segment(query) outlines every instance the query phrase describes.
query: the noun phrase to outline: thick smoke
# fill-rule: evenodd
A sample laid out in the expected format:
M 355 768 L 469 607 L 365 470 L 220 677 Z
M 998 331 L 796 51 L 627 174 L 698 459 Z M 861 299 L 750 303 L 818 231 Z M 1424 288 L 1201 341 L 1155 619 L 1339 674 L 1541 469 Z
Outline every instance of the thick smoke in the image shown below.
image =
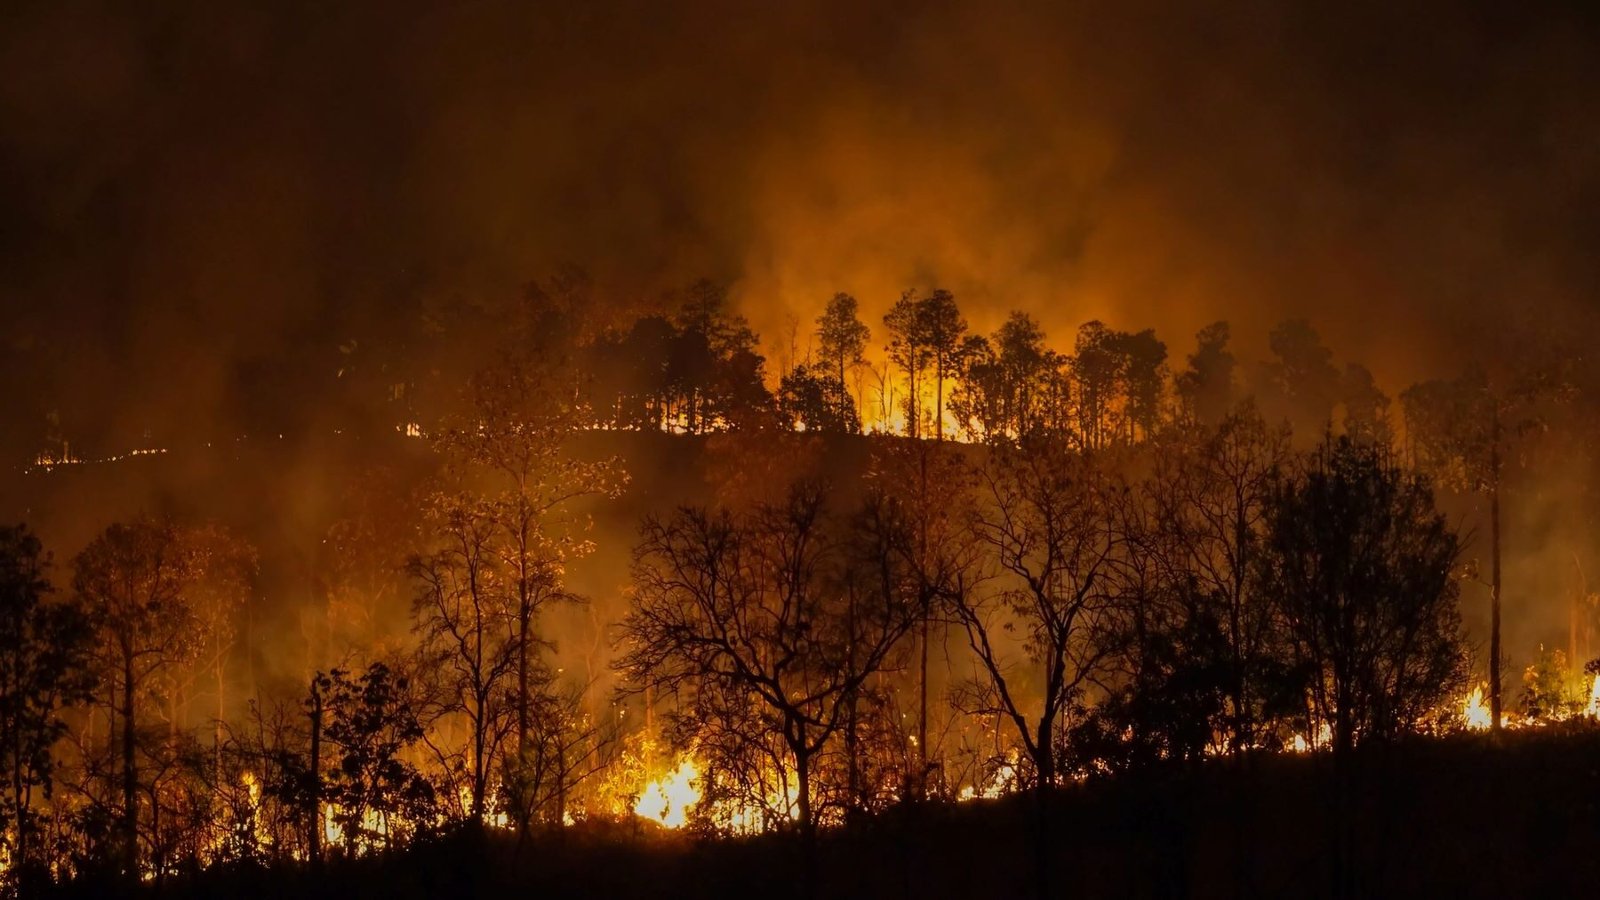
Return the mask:
M 82 431 L 111 422 L 123 434 L 180 429 L 197 415 L 226 419 L 284 371 L 334 369 L 340 342 L 381 337 L 396 319 L 439 297 L 504 296 L 561 261 L 584 265 L 619 304 L 702 274 L 726 281 L 774 350 L 799 322 L 799 351 L 822 300 L 838 289 L 857 293 L 870 317 L 910 285 L 951 287 L 982 329 L 1016 306 L 1037 314 L 1062 344 L 1079 322 L 1098 316 L 1121 328 L 1155 326 L 1178 353 L 1198 326 L 1226 317 L 1250 347 L 1280 318 L 1310 315 L 1344 358 L 1365 358 L 1392 387 L 1584 310 L 1592 300 L 1597 172 L 1595 23 L 1567 10 L 1289 9 L 1282 4 L 1084 5 L 1060 11 L 981 3 L 607 4 L 115 4 L 62 2 L 13 5 L 0 32 L 0 184 L 9 200 L 0 252 L 10 345 L 28 419 L 56 408 Z

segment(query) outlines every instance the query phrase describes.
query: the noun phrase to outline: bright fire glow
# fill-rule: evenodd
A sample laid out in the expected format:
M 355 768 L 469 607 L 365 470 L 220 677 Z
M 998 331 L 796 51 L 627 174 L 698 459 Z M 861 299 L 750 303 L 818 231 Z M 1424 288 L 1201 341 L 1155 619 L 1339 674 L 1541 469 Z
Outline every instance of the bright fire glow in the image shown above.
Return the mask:
M 1462 702 L 1462 716 L 1468 729 L 1476 731 L 1486 730 L 1492 727 L 1492 712 L 1486 700 L 1483 686 L 1478 684 Z
M 681 828 L 687 823 L 690 811 L 701 800 L 700 783 L 701 774 L 698 767 L 692 759 L 684 756 L 672 771 L 646 784 L 633 808 L 633 812 L 638 816 L 649 819 L 671 829 Z

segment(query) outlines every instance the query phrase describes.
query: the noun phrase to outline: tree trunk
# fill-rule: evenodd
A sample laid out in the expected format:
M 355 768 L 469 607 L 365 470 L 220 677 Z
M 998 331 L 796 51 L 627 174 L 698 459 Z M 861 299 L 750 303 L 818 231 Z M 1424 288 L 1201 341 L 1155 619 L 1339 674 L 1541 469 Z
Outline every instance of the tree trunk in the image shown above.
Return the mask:
M 484 759 L 486 722 L 484 697 L 480 694 L 477 699 L 477 716 L 474 722 L 473 749 L 473 791 L 471 801 L 471 810 L 472 826 L 475 830 L 481 827 L 483 821 L 486 787 L 486 767 Z
M 517 728 L 518 732 L 517 789 L 517 802 L 516 817 L 519 847 L 526 840 L 529 826 L 529 785 L 524 782 L 528 758 L 529 714 L 529 632 L 531 613 L 526 595 L 527 591 L 525 583 L 519 590 L 522 594 L 519 613 L 518 657 Z
M 928 726 L 928 649 L 930 633 L 931 605 L 930 590 L 926 583 L 928 547 L 927 524 L 928 513 L 927 450 L 922 448 L 919 452 L 921 510 L 919 516 L 919 552 L 918 567 L 920 603 L 919 672 L 918 760 L 917 799 L 926 800 L 928 795 L 927 785 L 929 772 L 927 744 Z
M 1491 563 L 1492 567 L 1491 602 L 1490 693 L 1492 728 L 1497 732 L 1502 726 L 1501 657 L 1501 567 L 1499 418 L 1496 412 L 1492 430 L 1490 473 L 1491 537 Z
M 313 867 L 321 863 L 321 843 L 323 827 L 321 812 L 321 792 L 322 788 L 320 755 L 323 711 L 323 701 L 318 681 L 314 676 L 311 687 L 310 738 L 310 771 L 312 786 L 311 824 L 308 843 L 310 860 Z
M 132 879 L 138 879 L 138 802 L 137 793 L 138 777 L 135 748 L 134 692 L 135 688 L 134 663 L 132 649 L 124 642 L 122 649 L 123 662 L 122 683 L 123 692 L 122 721 L 123 804 L 121 829 L 124 843 L 123 851 L 125 874 Z
M 803 855 L 802 870 L 802 881 L 804 896 L 808 900 L 817 895 L 817 863 L 816 842 L 810 796 L 811 791 L 810 754 L 803 747 L 794 749 L 798 782 L 798 811 Z M 798 731 L 801 745 L 805 740 L 804 724 L 799 724 Z

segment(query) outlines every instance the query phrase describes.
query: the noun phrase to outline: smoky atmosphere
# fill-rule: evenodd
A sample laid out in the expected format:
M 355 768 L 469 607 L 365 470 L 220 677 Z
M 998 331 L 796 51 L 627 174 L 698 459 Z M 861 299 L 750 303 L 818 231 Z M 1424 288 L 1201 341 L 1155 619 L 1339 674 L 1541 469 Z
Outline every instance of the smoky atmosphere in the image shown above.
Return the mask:
M 1600 885 L 1600 18 L 1585 4 L 797 2 L 17 2 L 0 12 L 0 898 L 722 897 L 764 898 L 1581 896 Z

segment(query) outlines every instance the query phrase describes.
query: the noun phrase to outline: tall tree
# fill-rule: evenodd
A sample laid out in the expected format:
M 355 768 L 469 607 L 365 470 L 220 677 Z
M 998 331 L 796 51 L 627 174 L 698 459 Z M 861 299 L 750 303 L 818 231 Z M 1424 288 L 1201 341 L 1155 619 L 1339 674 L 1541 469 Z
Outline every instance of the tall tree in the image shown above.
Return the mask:
M 919 314 L 921 303 L 913 289 L 907 289 L 885 315 L 883 322 L 890 339 L 886 347 L 889 359 L 905 376 L 907 393 L 905 403 L 907 417 L 906 434 L 914 438 L 920 434 L 922 379 L 930 360 L 930 355 Z
M 1125 359 L 1120 347 L 1120 335 L 1097 320 L 1083 324 L 1079 330 L 1070 364 L 1075 391 L 1078 442 L 1087 450 L 1105 449 L 1119 429 L 1116 417 L 1120 389 L 1125 371 Z
M 1057 783 L 1065 721 L 1112 659 L 1123 611 L 1117 565 L 1127 546 L 1115 512 L 1123 494 L 1119 484 L 1085 456 L 1053 442 L 998 452 L 983 474 L 983 502 L 975 524 L 980 539 L 986 544 L 998 577 L 983 589 L 952 593 L 951 609 L 964 630 L 983 676 L 974 686 L 974 709 L 1010 721 L 1032 766 L 1036 786 L 1042 791 Z M 1039 699 L 1031 701 L 1021 688 L 1023 678 L 1036 687 Z
M 1156 338 L 1153 329 L 1147 329 L 1134 333 L 1118 333 L 1114 345 L 1122 358 L 1121 373 L 1126 405 L 1126 423 L 1130 441 L 1135 439 L 1135 428 L 1145 440 L 1155 433 L 1160 424 L 1162 393 L 1167 352 L 1165 344 Z
M 140 792 L 145 786 L 140 771 L 141 726 L 156 678 L 184 661 L 192 648 L 197 625 L 187 595 L 196 571 L 181 529 L 172 523 L 145 519 L 129 524 L 110 525 L 74 559 L 74 586 L 95 625 L 95 662 L 120 762 L 121 801 L 118 813 L 115 850 L 124 877 L 137 878 L 139 873 Z
M 1228 347 L 1230 332 L 1228 322 L 1219 321 L 1203 328 L 1196 334 L 1197 350 L 1188 357 L 1188 368 L 1177 376 L 1176 385 L 1179 396 L 1188 415 L 1204 424 L 1214 425 L 1222 420 L 1234 404 L 1236 360 Z
M 66 731 L 63 709 L 88 700 L 87 643 L 89 632 L 87 620 L 76 602 L 55 598 L 46 574 L 49 562 L 37 538 L 25 525 L 0 527 L 0 767 L 0 845 L 10 863 L 0 871 L 0 893 L 16 890 L 26 896 L 38 874 L 48 872 L 49 859 L 39 854 L 33 839 L 39 828 L 33 811 L 36 798 L 50 799 L 54 782 L 55 744 Z
M 1295 435 L 1319 435 L 1331 425 L 1333 408 L 1340 395 L 1340 372 L 1333 364 L 1331 351 L 1325 346 L 1316 330 L 1305 319 L 1292 319 L 1279 324 L 1268 337 L 1274 359 L 1265 367 L 1268 380 L 1266 396 L 1262 398 L 1271 419 L 1286 419 L 1293 425 Z
M 1503 699 L 1501 624 L 1502 600 L 1502 490 L 1509 444 L 1540 425 L 1537 402 L 1557 391 L 1548 373 L 1524 372 L 1501 386 L 1493 386 L 1484 370 L 1474 368 L 1456 379 L 1421 382 L 1401 394 L 1407 433 L 1416 464 L 1446 488 L 1475 492 L 1487 498 L 1489 505 L 1491 568 L 1491 623 L 1489 687 L 1492 725 L 1497 730 L 1502 723 Z
M 442 431 L 437 441 L 465 494 L 492 526 L 492 551 L 505 583 L 515 637 L 516 679 L 514 697 L 518 765 L 525 765 L 533 748 L 532 735 L 541 643 L 538 631 L 540 614 L 550 603 L 574 597 L 563 585 L 567 561 L 589 552 L 592 544 L 583 536 L 589 518 L 574 507 L 581 498 L 618 496 L 627 480 L 616 459 L 585 460 L 569 452 L 568 441 L 586 419 L 587 412 L 563 389 L 561 375 L 524 363 L 485 369 L 470 382 L 466 417 Z M 515 784 L 518 834 L 527 836 L 531 785 Z
M 934 424 L 936 440 L 942 440 L 945 434 L 944 409 L 946 383 L 959 368 L 960 352 L 968 327 L 951 292 L 937 288 L 932 294 L 917 304 L 917 324 L 932 367 L 935 380 L 935 405 Z
M 501 748 L 508 725 L 505 710 L 513 693 L 509 683 L 518 671 L 521 647 L 517 605 L 496 552 L 497 520 L 483 504 L 451 494 L 441 494 L 430 511 L 430 530 L 435 539 L 427 552 L 413 555 L 406 566 L 419 588 L 413 606 L 424 677 L 436 681 L 437 695 L 430 718 L 437 724 L 464 719 L 468 738 L 460 752 L 445 751 L 447 772 L 464 774 L 468 799 L 465 819 L 475 828 L 484 825 L 492 775 L 502 761 Z
M 837 378 L 838 395 L 835 399 L 841 421 L 849 421 L 854 411 L 850 406 L 850 398 L 845 388 L 849 370 L 863 362 L 863 356 L 871 331 L 859 317 L 857 300 L 848 293 L 836 293 L 816 322 L 820 356 L 832 376 Z

